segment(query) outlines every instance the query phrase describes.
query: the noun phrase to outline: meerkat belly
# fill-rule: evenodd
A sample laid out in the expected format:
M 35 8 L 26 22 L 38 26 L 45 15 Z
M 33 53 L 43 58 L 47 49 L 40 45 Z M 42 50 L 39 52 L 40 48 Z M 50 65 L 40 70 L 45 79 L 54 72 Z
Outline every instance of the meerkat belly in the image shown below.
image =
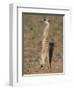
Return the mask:
M 49 44 L 49 40 L 48 31 L 47 32 L 45 31 L 43 36 L 42 47 L 44 48 L 48 48 Z
M 42 53 L 43 57 L 46 57 L 48 52 L 49 45 L 48 32 L 46 29 L 43 34 L 42 47 Z

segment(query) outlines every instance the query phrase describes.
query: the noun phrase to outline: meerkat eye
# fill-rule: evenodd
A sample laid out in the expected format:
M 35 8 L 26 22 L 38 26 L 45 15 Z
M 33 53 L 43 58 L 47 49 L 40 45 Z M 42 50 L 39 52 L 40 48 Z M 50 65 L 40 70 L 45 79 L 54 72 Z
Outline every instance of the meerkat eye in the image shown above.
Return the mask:
M 47 21 L 50 22 L 50 20 Z
M 45 17 L 43 21 L 46 21 Z

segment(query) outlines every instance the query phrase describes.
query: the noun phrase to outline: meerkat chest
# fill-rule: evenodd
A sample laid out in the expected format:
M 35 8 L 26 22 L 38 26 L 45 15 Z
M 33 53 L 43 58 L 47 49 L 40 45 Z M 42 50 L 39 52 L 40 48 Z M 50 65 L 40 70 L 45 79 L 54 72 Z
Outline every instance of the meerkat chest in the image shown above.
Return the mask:
M 48 25 L 44 28 L 43 35 L 43 39 L 48 40 L 49 30 L 49 25 Z
M 44 28 L 43 37 L 43 47 L 46 47 L 47 49 L 49 42 L 49 25 L 48 25 Z

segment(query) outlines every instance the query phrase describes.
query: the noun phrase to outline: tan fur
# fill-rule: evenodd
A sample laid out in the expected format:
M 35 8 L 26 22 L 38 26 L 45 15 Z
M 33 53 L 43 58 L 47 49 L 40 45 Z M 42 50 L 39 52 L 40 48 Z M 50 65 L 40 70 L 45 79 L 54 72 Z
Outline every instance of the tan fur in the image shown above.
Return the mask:
M 41 57 L 41 62 L 40 60 L 41 65 L 44 65 L 45 63 L 46 58 L 48 61 L 49 59 L 48 53 L 49 55 L 48 51 L 49 47 L 49 32 L 50 22 L 49 24 L 48 20 L 44 22 L 46 24 L 44 29 L 43 32 L 43 37 L 42 44 Z

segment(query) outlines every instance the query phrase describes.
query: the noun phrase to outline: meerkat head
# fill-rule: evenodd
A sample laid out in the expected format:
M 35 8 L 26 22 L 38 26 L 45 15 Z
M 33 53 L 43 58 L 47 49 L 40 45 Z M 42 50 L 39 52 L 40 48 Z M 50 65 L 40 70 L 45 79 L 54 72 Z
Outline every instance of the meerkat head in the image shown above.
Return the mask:
M 45 18 L 43 20 L 45 24 L 49 24 L 50 22 L 50 20 Z
M 50 20 L 47 18 L 43 18 L 40 22 L 42 27 L 45 28 L 45 26 L 51 25 L 50 24 Z
M 46 18 L 45 18 L 39 22 L 42 23 L 46 23 L 46 24 L 50 23 L 50 20 Z

